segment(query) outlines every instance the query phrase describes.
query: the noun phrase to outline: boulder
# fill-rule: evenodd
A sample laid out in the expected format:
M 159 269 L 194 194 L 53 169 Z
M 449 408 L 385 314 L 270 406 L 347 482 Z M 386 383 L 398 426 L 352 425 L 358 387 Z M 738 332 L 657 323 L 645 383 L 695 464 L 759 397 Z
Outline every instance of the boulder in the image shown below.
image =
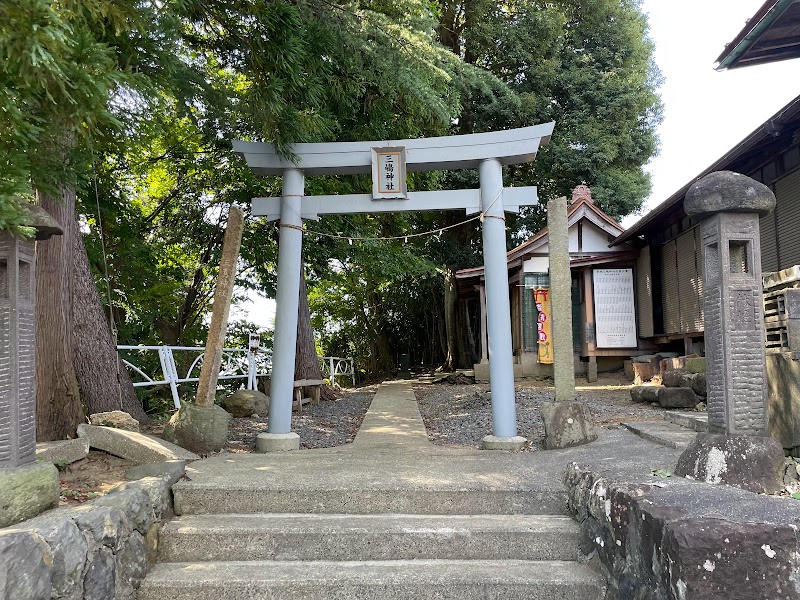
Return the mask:
M 771 437 L 748 436 L 732 436 L 704 433 L 699 433 L 694 440 L 681 455 L 674 472 L 676 475 L 689 477 L 710 483 L 722 483 L 736 486 L 757 493 L 775 493 L 783 487 L 784 464 L 784 454 L 782 446 Z
M 662 381 L 665 387 L 680 387 L 680 383 L 681 377 L 687 373 L 684 369 L 672 369 L 664 372 L 662 377 Z
M 240 389 L 225 398 L 221 403 L 223 408 L 234 417 L 239 418 L 246 417 L 250 417 L 254 414 L 264 416 L 268 414 L 270 398 L 259 391 Z
M 594 429 L 590 413 L 586 404 L 579 402 L 545 402 L 540 409 L 544 423 L 545 435 L 544 444 L 546 449 L 558 449 L 581 445 L 595 441 L 598 437 Z
M 96 413 L 89 416 L 90 423 L 93 425 L 110 427 L 130 431 L 139 432 L 139 422 L 126 412 L 115 410 L 117 411 L 113 411 Z
M 662 407 L 667 409 L 678 408 L 694 408 L 697 403 L 697 399 L 693 391 L 689 388 L 675 387 L 668 388 L 664 387 L 659 389 L 657 400 Z
M 702 397 L 707 397 L 707 379 L 705 373 L 697 373 L 693 379 L 691 387 L 695 394 Z
M 221 450 L 227 442 L 229 422 L 232 416 L 218 405 L 201 406 L 185 402 L 169 421 L 169 426 L 165 427 L 163 435 L 173 440 L 182 447 L 201 454 L 206 454 Z

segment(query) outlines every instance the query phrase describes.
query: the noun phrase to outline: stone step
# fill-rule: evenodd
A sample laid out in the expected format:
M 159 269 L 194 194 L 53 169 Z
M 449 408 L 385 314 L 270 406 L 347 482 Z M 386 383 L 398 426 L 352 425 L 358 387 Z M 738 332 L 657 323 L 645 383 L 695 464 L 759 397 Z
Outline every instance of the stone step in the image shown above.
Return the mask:
M 628 422 L 623 424 L 628 430 L 645 439 L 657 444 L 674 449 L 683 450 L 694 440 L 697 434 L 693 431 L 687 429 L 675 424 L 664 421 L 640 421 L 636 422 Z
M 283 561 L 328 560 L 467 559 L 578 560 L 579 527 L 571 518 L 562 516 L 500 515 L 454 516 L 381 515 L 272 514 L 268 515 L 250 515 L 184 516 L 166 524 L 159 534 L 159 561 L 164 562 L 275 560 Z
M 225 483 L 218 485 L 199 484 L 189 481 L 181 481 L 173 487 L 175 510 L 178 515 L 208 514 L 303 513 L 352 514 L 437 514 L 460 515 L 495 514 L 567 515 L 567 497 L 565 490 L 538 490 L 522 489 L 516 490 L 488 489 L 484 483 L 482 489 L 428 489 L 424 488 L 350 489 L 303 489 L 301 494 L 294 490 L 257 486 L 247 487 Z
M 685 428 L 698 432 L 708 432 L 709 428 L 708 421 L 708 412 L 687 412 L 667 411 L 665 414 L 665 419 L 670 422 Z
M 504 560 L 497 561 L 420 560 L 354 562 L 348 561 L 289 561 L 182 563 L 164 563 L 156 565 L 145 579 L 138 593 L 138 600 L 242 600 L 259 599 L 299 600 L 368 598 L 378 600 L 427 600 L 431 598 L 442 600 L 500 599 L 507 600 L 595 600 L 604 596 L 604 582 L 601 576 L 577 562 Z

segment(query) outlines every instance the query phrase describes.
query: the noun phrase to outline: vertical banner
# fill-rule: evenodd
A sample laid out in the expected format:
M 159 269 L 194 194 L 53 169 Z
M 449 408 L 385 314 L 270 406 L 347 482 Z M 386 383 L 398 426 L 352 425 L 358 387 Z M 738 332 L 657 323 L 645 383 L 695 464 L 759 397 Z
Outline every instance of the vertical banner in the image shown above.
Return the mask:
M 538 312 L 537 321 L 538 351 L 538 362 L 544 364 L 553 364 L 552 328 L 550 298 L 548 288 L 535 288 L 533 291 L 536 308 Z

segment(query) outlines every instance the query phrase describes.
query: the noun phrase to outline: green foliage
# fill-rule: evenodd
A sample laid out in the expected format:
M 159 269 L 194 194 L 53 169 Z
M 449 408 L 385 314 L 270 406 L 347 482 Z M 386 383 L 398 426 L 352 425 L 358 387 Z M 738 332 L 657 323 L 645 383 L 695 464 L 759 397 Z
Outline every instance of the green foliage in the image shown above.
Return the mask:
M 398 139 L 496 130 L 556 120 L 555 134 L 534 164 L 505 168 L 508 185 L 538 185 L 542 200 L 568 193 L 578 183 L 587 183 L 605 212 L 620 217 L 636 209 L 650 190 L 643 166 L 655 151 L 660 105 L 654 90 L 658 80 L 645 20 L 634 0 L 516 0 L 500 3 L 489 0 L 166 0 L 71 0 L 54 4 L 46 0 L 20 0 L 0 7 L 0 228 L 14 230 L 22 223 L 18 200 L 64 184 L 78 186 L 77 206 L 91 231 L 84 239 L 99 284 L 107 267 L 120 342 L 202 344 L 229 205 L 247 206 L 251 197 L 280 195 L 280 181 L 256 176 L 231 151 L 230 139 L 267 140 L 291 158 L 292 142 Z M 304 248 L 314 322 L 326 355 L 354 355 L 373 372 L 391 369 L 399 352 L 411 352 L 416 362 L 440 363 L 445 274 L 481 263 L 480 226 L 476 221 L 450 228 L 466 218 L 454 213 L 331 217 L 309 224 Z M 275 225 L 248 218 L 242 246 L 239 289 L 254 288 L 274 296 L 278 233 Z M 411 189 L 478 187 L 476 172 L 411 174 Z M 369 191 L 366 177 L 317 177 L 306 180 L 307 195 Z M 541 227 L 542 211 L 533 209 L 508 222 L 510 243 Z M 241 324 L 232 334 L 238 344 L 249 330 Z M 397 240 L 348 242 L 348 238 L 393 238 Z

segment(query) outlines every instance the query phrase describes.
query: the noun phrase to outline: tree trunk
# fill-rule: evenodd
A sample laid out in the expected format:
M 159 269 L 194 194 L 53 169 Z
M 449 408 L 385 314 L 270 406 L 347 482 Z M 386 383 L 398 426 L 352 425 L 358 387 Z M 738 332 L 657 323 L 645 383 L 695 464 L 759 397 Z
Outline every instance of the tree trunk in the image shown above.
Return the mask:
M 313 328 L 311 322 L 305 277 L 301 275 L 300 282 L 295 364 L 295 379 L 323 379 L 322 372 L 316 347 Z M 321 390 L 321 399 L 330 400 L 336 397 L 334 392 L 328 385 L 322 385 Z
M 76 224 L 73 232 L 73 270 L 72 305 L 73 324 L 71 341 L 73 353 L 73 364 L 82 398 L 89 414 L 114 410 L 125 411 L 141 422 L 149 420 L 140 402 L 136 396 L 127 370 L 119 357 L 103 311 L 96 285 L 92 276 L 82 236 Z
M 455 273 L 449 268 L 445 276 L 444 309 L 447 346 L 446 358 L 441 368 L 445 371 L 452 371 L 457 368 L 458 356 L 457 323 L 457 293 L 455 285 Z
M 51 237 L 47 242 L 36 243 L 36 385 L 37 441 L 50 441 L 76 437 L 76 426 L 85 421 L 73 360 L 72 345 L 72 334 L 73 240 L 77 226 L 75 215 L 75 189 L 70 187 L 63 187 L 60 199 L 40 194 L 41 205 L 62 227 L 64 235 Z

